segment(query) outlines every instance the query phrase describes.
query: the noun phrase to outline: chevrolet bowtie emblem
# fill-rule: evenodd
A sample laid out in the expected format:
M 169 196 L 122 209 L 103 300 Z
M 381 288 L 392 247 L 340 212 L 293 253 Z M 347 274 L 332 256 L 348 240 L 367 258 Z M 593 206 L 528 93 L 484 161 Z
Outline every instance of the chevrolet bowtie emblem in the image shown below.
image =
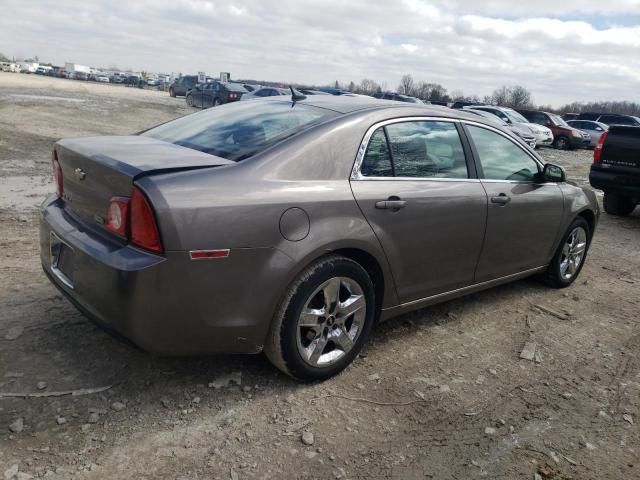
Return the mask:
M 85 180 L 86 174 L 81 168 L 76 168 L 74 171 L 75 174 L 77 178 L 81 181 Z

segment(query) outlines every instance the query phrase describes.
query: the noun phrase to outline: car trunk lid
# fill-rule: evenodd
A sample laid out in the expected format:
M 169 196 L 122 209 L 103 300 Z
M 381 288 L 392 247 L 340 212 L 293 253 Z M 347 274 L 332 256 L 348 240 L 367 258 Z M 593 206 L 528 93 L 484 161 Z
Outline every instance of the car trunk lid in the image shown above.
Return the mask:
M 601 159 L 602 166 L 626 167 L 627 168 L 640 168 L 640 127 L 613 126 L 608 130 L 608 135 L 604 144 Z
M 149 137 L 139 136 L 106 136 L 65 139 L 58 142 L 55 147 L 57 158 L 62 170 L 64 209 L 87 225 L 104 227 L 107 208 L 111 197 L 130 197 L 135 179 L 147 175 L 227 165 L 235 162 L 198 151 Z

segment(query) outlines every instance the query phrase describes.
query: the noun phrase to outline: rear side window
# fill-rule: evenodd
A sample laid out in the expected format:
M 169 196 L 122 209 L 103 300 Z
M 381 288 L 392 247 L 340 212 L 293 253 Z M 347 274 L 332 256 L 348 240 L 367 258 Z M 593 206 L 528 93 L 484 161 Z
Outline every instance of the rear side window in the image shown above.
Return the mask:
M 466 125 L 478 154 L 483 173 L 483 178 L 491 180 L 528 181 L 533 182 L 539 170 L 538 163 L 521 148 L 505 137 L 487 129 L 470 125 Z
M 232 105 L 219 107 L 183 117 L 151 129 L 141 134 L 234 161 L 239 161 L 255 155 L 302 130 L 339 116 L 337 112 L 298 103 L 293 105 L 290 101 L 275 102 L 237 102 Z
M 456 126 L 452 122 L 429 121 L 414 121 L 395 123 L 378 129 L 371 138 L 365 156 L 361 170 L 363 176 L 388 176 L 422 178 L 468 178 L 467 166 L 463 148 Z

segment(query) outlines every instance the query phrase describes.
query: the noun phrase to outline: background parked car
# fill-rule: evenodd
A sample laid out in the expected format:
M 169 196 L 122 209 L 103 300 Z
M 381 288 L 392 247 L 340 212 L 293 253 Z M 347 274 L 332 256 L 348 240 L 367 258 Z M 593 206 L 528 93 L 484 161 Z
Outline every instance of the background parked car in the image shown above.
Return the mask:
M 399 101 L 409 103 L 423 103 L 422 101 L 414 97 L 403 95 L 393 92 L 378 92 L 373 95 L 373 97 L 378 99 Z
M 514 133 L 532 148 L 536 149 L 536 137 L 529 128 L 522 124 L 518 123 L 513 123 L 509 124 L 494 114 L 480 110 L 470 109 L 465 107 L 459 110 L 480 116 L 514 132 Z
M 545 126 L 540 125 L 530 122 L 515 110 L 510 108 L 487 105 L 473 105 L 466 108 L 485 111 L 495 115 L 510 125 L 516 123 L 522 124 L 529 128 L 536 137 L 536 148 L 542 146 L 552 146 L 554 139 L 553 134 L 551 130 Z
M 169 88 L 169 93 L 171 97 L 182 96 L 186 96 L 187 92 L 191 89 L 195 87 L 198 82 L 198 77 L 194 75 L 188 75 L 176 79 L 173 83 Z
M 242 96 L 248 93 L 242 84 L 214 81 L 212 82 L 197 84 L 196 87 L 189 91 L 186 96 L 186 103 L 190 106 L 200 108 L 214 107 L 223 104 L 241 100 Z
M 584 112 L 579 115 L 577 119 L 580 120 L 589 120 L 601 122 L 610 126 L 617 125 L 640 126 L 640 118 L 634 116 L 628 115 L 606 113 Z
M 542 111 L 518 110 L 519 113 L 532 123 L 545 126 L 552 131 L 554 138 L 554 147 L 562 150 L 588 147 L 591 138 L 585 133 L 569 125 L 558 115 Z
M 297 89 L 299 92 L 305 95 L 330 95 L 330 93 L 318 90 L 310 89 Z
M 272 87 L 263 87 L 255 90 L 246 94 L 242 95 L 242 100 L 249 100 L 270 97 L 276 96 L 291 95 L 290 90 Z M 246 86 L 243 87 L 246 89 Z
M 351 91 L 343 89 L 337 88 L 321 88 L 318 90 L 328 93 L 332 95 L 351 95 L 352 93 Z
M 109 77 L 105 74 L 97 74 L 95 78 L 97 82 L 105 83 L 109 83 L 110 81 Z
M 576 128 L 589 135 L 590 139 L 589 146 L 594 149 L 598 142 L 603 133 L 609 130 L 609 126 L 603 123 L 594 121 L 584 120 L 570 120 L 566 122 L 574 128 Z

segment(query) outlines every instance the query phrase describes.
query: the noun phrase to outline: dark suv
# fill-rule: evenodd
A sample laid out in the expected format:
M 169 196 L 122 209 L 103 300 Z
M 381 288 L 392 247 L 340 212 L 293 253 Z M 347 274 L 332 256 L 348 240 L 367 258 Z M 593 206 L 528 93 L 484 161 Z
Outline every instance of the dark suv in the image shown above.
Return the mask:
M 170 85 L 169 89 L 169 93 L 171 97 L 181 96 L 185 96 L 189 90 L 195 87 L 198 82 L 198 77 L 194 75 L 187 75 L 177 79 Z
M 559 115 L 541 111 L 518 110 L 519 113 L 526 118 L 529 122 L 545 126 L 552 131 L 554 138 L 554 147 L 562 150 L 578 148 L 585 148 L 589 146 L 590 142 L 590 138 L 588 134 L 584 133 L 580 130 L 572 127 L 565 122 Z
M 243 94 L 248 93 L 242 84 L 232 83 L 228 83 L 216 81 L 198 84 L 191 90 L 186 93 L 186 102 L 189 106 L 203 108 L 214 107 L 223 104 L 240 100 Z
M 633 126 L 637 127 L 640 126 L 640 118 L 629 115 L 606 113 L 589 112 L 579 113 L 577 120 L 588 120 L 597 121 L 609 125 L 616 125 Z

